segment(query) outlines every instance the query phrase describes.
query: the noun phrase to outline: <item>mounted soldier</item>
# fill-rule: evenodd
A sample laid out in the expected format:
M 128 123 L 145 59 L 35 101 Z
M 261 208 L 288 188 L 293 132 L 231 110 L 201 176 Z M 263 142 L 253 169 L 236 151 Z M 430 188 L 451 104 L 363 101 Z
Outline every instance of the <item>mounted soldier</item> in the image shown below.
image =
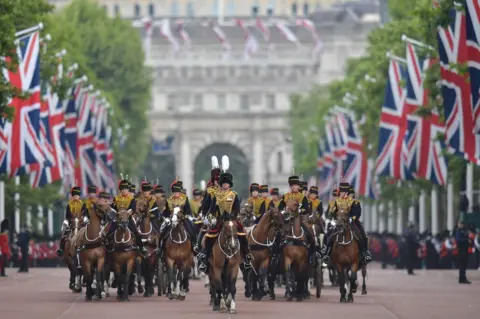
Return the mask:
M 253 216 L 255 217 L 255 223 L 259 223 L 258 222 L 263 214 L 265 213 L 266 209 L 265 202 L 264 198 L 260 197 L 259 195 L 260 191 L 260 187 L 258 183 L 252 183 L 250 186 L 250 193 L 251 195 L 247 200 L 248 205 L 252 208 L 253 212 Z
M 148 204 L 148 210 L 152 212 L 153 213 L 154 211 L 154 215 L 158 216 L 159 214 L 158 209 L 157 202 L 155 196 L 152 195 L 153 188 L 151 184 L 147 181 L 141 183 L 141 192 L 139 196 L 139 198 L 144 198 L 147 200 Z
M 81 199 L 81 187 L 76 186 L 71 189 L 71 198 L 67 205 L 65 216 L 65 219 L 62 226 L 63 232 L 60 243 L 60 247 L 56 252 L 59 257 L 61 257 L 65 248 L 65 240 L 69 237 L 72 226 L 72 220 L 76 218 L 86 224 L 88 221 L 88 212 L 87 208 L 85 204 Z
M 94 204 L 97 199 L 97 188 L 96 186 L 90 185 L 87 189 L 87 199 L 84 201 L 87 209 L 89 213 L 93 212 L 93 208 Z
M 191 216 L 191 209 L 188 197 L 182 192 L 183 188 L 181 183 L 179 183 L 178 178 L 171 184 L 171 190 L 172 194 L 167 200 L 166 206 L 163 215 L 165 219 L 161 227 L 160 233 L 160 237 L 161 243 L 159 248 L 157 252 L 161 259 L 164 260 L 164 255 L 166 239 L 165 235 L 170 228 L 171 224 L 171 218 L 173 214 L 174 209 L 178 207 L 182 210 L 183 216 Z M 185 221 L 185 228 L 192 242 L 195 242 L 196 238 L 194 229 L 190 219 L 187 218 Z
M 203 192 L 202 191 L 198 189 L 194 189 L 193 192 L 193 199 L 190 203 L 192 215 L 193 217 L 197 218 L 199 215 L 202 202 L 202 196 Z
M 135 211 L 135 201 L 134 197 L 130 194 L 130 184 L 128 180 L 121 180 L 119 184 L 119 189 L 121 193 L 113 198 L 114 200 L 111 206 L 117 213 L 121 209 L 130 210 Z M 144 256 L 146 255 L 146 250 L 143 245 L 140 234 L 131 215 L 129 218 L 128 228 L 135 236 L 136 244 L 138 247 L 141 255 Z
M 314 213 L 317 217 L 321 217 L 323 214 L 323 205 L 321 201 L 318 197 L 318 187 L 314 186 L 311 186 L 309 190 L 309 195 L 308 195 L 310 203 L 311 203 L 311 209 L 313 215 Z
M 349 188 L 349 197 L 355 202 L 352 206 L 351 214 L 352 222 L 358 231 L 360 239 L 360 247 L 359 247 L 365 263 L 368 263 L 373 260 L 371 254 L 368 249 L 368 238 L 364 229 L 363 225 L 360 220 L 362 211 L 361 210 L 361 205 L 359 201 L 355 199 L 355 193 L 354 189 L 351 185 Z
M 158 200 L 157 201 L 165 198 L 165 193 L 163 187 L 164 186 L 159 185 L 155 185 L 154 189 L 153 190 L 154 197 Z
M 212 206 L 210 213 L 214 222 L 215 226 L 211 228 L 205 236 L 205 248 L 198 255 L 199 264 L 199 269 L 207 274 L 208 270 L 208 258 L 209 258 L 216 238 L 225 221 L 232 221 L 236 222 L 238 231 L 237 235 L 239 241 L 241 253 L 243 254 L 245 268 L 251 267 L 251 261 L 253 258 L 250 251 L 244 228 L 238 217 L 240 210 L 240 200 L 238 194 L 231 189 L 233 185 L 233 175 L 227 171 L 229 167 L 229 161 L 228 157 L 224 155 L 222 158 L 222 168 L 223 172 L 220 176 L 219 183 L 221 185 L 221 189 L 217 191 L 213 200 Z
M 272 202 L 274 207 L 278 209 L 278 205 L 279 205 L 281 201 L 280 197 L 279 190 L 278 188 L 272 188 L 270 192 L 271 198 L 271 202 Z
M 129 183 L 129 192 L 131 196 L 135 198 L 136 194 L 137 196 L 136 185 Z
M 308 199 L 301 191 L 301 184 L 300 180 L 298 176 L 290 176 L 288 180 L 290 187 L 290 192 L 286 193 L 281 201 L 278 209 L 282 211 L 286 209 L 286 203 L 289 201 L 296 201 L 299 205 L 300 214 L 303 216 L 309 216 L 311 211 L 311 206 L 308 201 Z M 314 238 L 306 225 L 303 222 L 301 226 L 304 232 L 309 246 L 308 249 L 308 253 L 309 263 L 312 264 L 314 260 L 315 255 L 320 259 L 320 253 L 315 251 L 316 247 Z M 272 254 L 277 255 L 272 257 L 277 258 L 280 250 L 280 241 L 276 240 L 275 245 L 273 246 L 279 245 L 272 250 Z
M 266 211 L 269 207 L 269 203 L 270 205 L 271 199 L 267 196 L 269 196 L 269 192 L 268 185 L 261 185 L 260 188 L 259 192 L 261 197 L 264 199 L 265 205 L 265 209 Z

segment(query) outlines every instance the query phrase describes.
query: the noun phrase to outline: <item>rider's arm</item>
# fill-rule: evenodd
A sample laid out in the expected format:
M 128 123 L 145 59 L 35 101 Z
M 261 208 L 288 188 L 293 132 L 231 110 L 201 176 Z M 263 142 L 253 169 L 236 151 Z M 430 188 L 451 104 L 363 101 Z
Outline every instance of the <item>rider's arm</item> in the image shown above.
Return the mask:
M 89 218 L 89 215 L 88 210 L 85 203 L 83 203 L 81 210 L 83 218 L 84 217 Z
M 162 217 L 169 218 L 171 216 L 171 212 L 168 201 L 166 201 L 165 209 L 164 210 L 162 215 L 164 216 Z
M 266 207 L 265 202 L 264 200 L 260 206 L 259 211 L 259 215 L 262 216 L 266 211 Z
M 190 216 L 192 215 L 190 203 L 188 198 L 187 198 L 184 205 L 183 212 L 184 210 L 184 215 L 186 216 Z
M 311 210 L 311 206 L 306 197 L 303 197 L 303 199 L 301 205 L 302 213 L 305 214 L 310 214 Z
M 322 216 L 324 212 L 323 208 L 323 204 L 321 200 L 319 204 L 317 207 L 317 213 L 319 216 L 320 217 Z
M 354 219 L 359 219 L 359 218 L 361 214 L 360 205 L 356 202 L 354 202 L 351 207 L 349 216 Z
M 209 211 L 211 202 L 211 198 L 210 194 L 206 191 L 205 190 L 205 195 L 203 198 L 201 205 L 199 209 L 199 215 L 200 213 L 203 215 L 207 214 Z
M 132 199 L 128 208 L 129 210 L 131 209 L 134 213 L 136 210 L 136 200 L 134 199 Z
M 71 213 L 70 206 L 71 205 L 67 204 L 65 216 L 65 220 L 66 220 L 70 221 L 72 217 Z
M 240 211 L 240 200 L 237 194 L 234 199 L 234 201 L 232 205 L 232 211 L 235 216 L 236 219 Z
M 216 216 L 217 211 L 216 198 L 214 195 L 211 201 L 211 204 L 209 209 L 209 213 L 213 215 L 214 216 Z
M 282 211 L 284 210 L 286 205 L 283 196 L 278 206 L 278 208 L 281 212 Z

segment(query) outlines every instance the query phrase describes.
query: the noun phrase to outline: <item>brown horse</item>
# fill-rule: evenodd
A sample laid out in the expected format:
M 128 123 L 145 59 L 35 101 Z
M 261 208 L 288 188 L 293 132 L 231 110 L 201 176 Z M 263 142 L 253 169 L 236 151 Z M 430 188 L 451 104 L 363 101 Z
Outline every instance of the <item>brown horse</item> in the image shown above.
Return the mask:
M 351 224 L 350 225 L 347 209 L 339 209 L 337 216 L 337 224 L 335 232 L 331 235 L 334 241 L 332 252 L 332 264 L 335 265 L 338 274 L 338 278 L 340 293 L 341 295 L 340 302 L 353 302 L 353 295 L 357 289 L 357 273 L 360 263 L 358 241 L 354 235 Z M 345 287 L 345 283 L 348 278 L 350 285 L 350 289 L 346 298 L 347 291 Z
M 71 257 L 75 255 L 78 248 L 81 268 L 83 273 L 86 286 L 86 301 L 91 301 L 94 294 L 92 287 L 94 272 L 96 273 L 96 277 L 97 285 L 95 294 L 95 298 L 98 299 L 105 297 L 104 289 L 103 285 L 104 281 L 104 269 L 106 249 L 104 243 L 104 239 L 106 234 L 105 229 L 101 224 L 101 220 L 104 216 L 106 212 L 110 210 L 110 203 L 106 202 L 98 202 L 92 212 L 89 212 L 89 224 L 81 229 L 72 239 L 70 250 Z
M 301 226 L 301 217 L 299 211 L 299 203 L 293 199 L 286 202 L 286 208 L 284 215 L 286 229 L 285 234 L 285 244 L 283 248 L 284 262 L 284 267 L 286 279 L 285 295 L 288 301 L 291 301 L 293 297 L 293 290 L 295 290 L 295 294 L 297 301 L 302 301 L 306 295 L 306 285 L 308 281 L 308 271 L 309 267 L 308 262 L 308 254 L 306 236 Z
M 71 253 L 72 238 L 78 233 L 79 229 L 83 226 L 79 218 L 75 217 L 71 219 L 68 225 L 63 225 L 67 227 L 74 226 L 67 238 L 65 238 L 65 248 L 63 252 L 62 259 L 67 266 L 69 270 L 70 274 L 69 288 L 74 292 L 79 293 L 82 291 L 81 276 L 81 271 L 79 271 L 79 263 L 76 252 L 73 256 Z
M 252 269 L 250 272 L 250 285 L 252 297 L 252 300 L 260 300 L 263 298 L 265 289 L 265 283 L 267 279 L 268 269 L 271 260 L 270 247 L 272 247 L 275 241 L 276 233 L 281 223 L 282 216 L 277 208 L 270 208 L 260 219 L 257 225 L 254 225 L 251 231 L 247 233 L 247 238 L 253 256 Z M 270 295 L 272 300 L 276 299 L 272 288 L 270 291 Z
M 222 226 L 221 230 L 217 237 L 212 249 L 212 253 L 209 259 L 210 267 L 209 266 L 210 293 L 213 298 L 213 311 L 217 311 L 224 312 L 229 311 L 230 314 L 236 314 L 236 308 L 235 298 L 236 292 L 236 282 L 242 258 L 240 251 L 240 243 L 238 239 L 236 221 L 225 221 Z
M 132 214 L 132 210 L 120 209 L 117 213 L 117 228 L 114 233 L 114 241 L 113 246 L 114 250 L 112 256 L 116 281 L 118 285 L 117 290 L 117 301 L 129 301 L 129 289 L 131 276 L 137 255 L 138 257 L 138 247 L 135 246 L 135 237 L 129 229 L 128 227 L 129 219 Z
M 189 275 L 193 265 L 194 265 L 194 260 L 192 250 L 192 243 L 187 234 L 185 227 L 185 217 L 182 212 L 180 207 L 175 207 L 171 219 L 170 231 L 165 243 L 165 257 L 168 279 L 167 297 L 171 300 L 176 297 L 179 300 L 185 300 L 186 290 L 188 287 Z M 175 291 L 175 296 L 172 292 L 172 285 Z
M 142 237 L 142 242 L 144 240 L 147 251 L 147 256 L 140 263 L 136 264 L 138 287 L 139 294 L 143 292 L 143 297 L 150 297 L 154 295 L 153 279 L 157 265 L 157 259 L 156 250 L 158 246 L 158 235 L 152 222 L 151 221 L 154 211 L 149 209 L 149 204 L 147 199 L 142 197 L 136 200 L 136 223 L 139 228 L 139 232 Z M 142 273 L 145 281 L 145 292 L 141 287 L 141 277 Z M 137 257 L 136 261 L 138 261 Z
M 323 247 L 324 229 L 324 222 L 320 215 L 315 214 L 311 214 L 305 224 L 308 229 L 313 235 L 315 241 L 315 245 L 319 247 Z M 316 289 L 316 296 L 318 299 L 321 295 L 321 290 L 323 286 L 323 272 L 322 261 L 317 260 L 309 276 L 311 278 L 313 278 L 313 284 Z M 309 287 L 307 284 L 307 291 Z

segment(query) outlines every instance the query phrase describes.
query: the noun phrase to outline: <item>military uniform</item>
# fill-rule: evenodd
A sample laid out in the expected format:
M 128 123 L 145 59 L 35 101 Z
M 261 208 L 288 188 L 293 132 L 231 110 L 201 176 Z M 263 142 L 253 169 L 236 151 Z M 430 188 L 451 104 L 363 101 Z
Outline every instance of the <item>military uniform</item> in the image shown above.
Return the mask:
M 96 199 L 97 193 L 97 187 L 92 185 L 90 186 L 88 186 L 88 191 L 87 189 L 88 195 L 87 199 L 85 199 L 85 205 L 88 212 L 88 214 L 89 214 L 93 213 L 94 205 Z
M 199 215 L 200 210 L 202 202 L 202 191 L 197 189 L 194 189 L 193 192 L 194 199 L 190 201 L 190 205 L 192 214 L 193 217 L 197 218 Z
M 237 234 L 240 245 L 240 249 L 244 257 L 244 264 L 246 268 L 251 266 L 250 262 L 253 257 L 250 252 L 246 234 L 243 226 L 237 217 L 240 210 L 240 200 L 237 193 L 231 190 L 233 183 L 233 176 L 230 172 L 225 172 L 220 175 L 219 184 L 222 185 L 226 183 L 230 185 L 230 189 L 222 189 L 216 192 L 210 212 L 217 220 L 217 224 L 215 228 L 210 229 L 206 235 L 205 249 L 200 253 L 198 255 L 200 265 L 199 266 L 200 271 L 208 272 L 208 259 L 211 253 L 215 240 L 225 221 L 232 221 L 236 222 L 238 231 Z
M 274 207 L 278 209 L 279 203 L 280 205 L 281 199 L 279 197 L 279 189 L 277 188 L 272 188 L 270 192 L 271 197 L 272 195 L 271 202 L 273 206 Z M 275 195 L 275 199 L 274 197 Z
M 82 222 L 88 219 L 88 211 L 86 206 L 84 202 L 80 199 L 76 199 L 72 198 L 67 205 L 65 216 L 64 224 L 66 227 L 62 235 L 59 248 L 56 252 L 58 256 L 62 256 L 65 244 L 66 239 L 70 233 L 72 219 L 77 218 Z M 71 196 L 73 197 L 81 195 L 81 187 L 76 186 L 71 189 Z
M 249 204 L 252 208 L 253 216 L 255 216 L 255 224 L 259 224 L 258 223 L 260 219 L 266 211 L 265 200 L 264 198 L 256 196 L 250 196 L 247 200 L 248 206 Z M 260 188 L 259 184 L 253 182 L 250 186 L 250 193 L 253 194 L 253 192 L 260 192 Z
M 321 201 L 318 197 L 318 187 L 314 186 L 312 186 L 311 188 L 310 186 L 309 194 L 314 196 L 315 197 L 311 196 L 309 200 L 311 207 L 311 212 L 319 217 L 323 216 L 323 205 Z
M 359 247 L 366 263 L 370 262 L 372 259 L 371 255 L 368 249 L 368 239 L 365 231 L 363 225 L 360 220 L 362 211 L 361 210 L 361 205 L 359 201 L 355 199 L 355 191 L 351 185 L 349 188 L 349 197 L 353 198 L 353 203 L 350 212 L 349 216 L 352 220 L 352 223 L 357 229 L 361 238 L 361 243 L 359 243 L 360 247 Z
M 259 190 L 260 196 L 264 199 L 265 205 L 265 210 L 268 210 L 271 200 L 268 196 L 269 192 L 268 187 L 268 185 L 261 185 L 260 188 L 260 192 Z
M 9 228 L 9 223 L 7 219 L 5 219 L 1 222 L 0 229 L 0 277 L 6 277 L 5 269 L 8 263 L 8 261 L 11 257 L 11 253 L 9 245 L 9 238 L 8 234 Z
M 471 282 L 467 279 L 466 275 L 466 271 L 468 263 L 468 254 L 469 240 L 468 231 L 461 219 L 458 224 L 454 234 L 456 242 L 458 249 L 458 258 L 459 280 L 459 284 L 471 284 Z
M 283 198 L 279 204 L 279 210 L 283 211 L 286 207 L 286 202 L 293 200 L 299 203 L 300 215 L 310 215 L 311 208 L 307 198 L 301 191 L 292 191 L 284 194 Z M 307 226 L 302 222 L 301 226 L 305 234 L 309 247 L 308 246 L 309 263 L 313 263 L 315 252 L 315 243 L 314 238 Z M 272 255 L 273 259 L 277 259 L 281 248 L 281 238 L 277 237 L 274 244 L 272 248 Z M 290 186 L 297 185 L 301 185 L 301 183 L 298 176 L 290 176 L 288 180 Z M 278 233 L 277 236 L 280 236 Z
M 129 190 L 129 193 L 127 195 L 121 194 L 114 197 L 114 201 L 111 205 L 112 208 L 117 211 L 121 209 L 131 210 L 135 213 L 135 201 L 134 197 L 130 194 L 130 183 L 126 180 L 122 180 L 119 184 L 119 189 L 122 193 L 123 190 Z M 132 216 L 131 215 L 129 219 L 128 226 L 129 230 L 135 235 L 136 244 L 139 248 L 141 254 L 145 255 L 146 251 L 143 245 L 142 239 L 140 233 L 139 233 Z

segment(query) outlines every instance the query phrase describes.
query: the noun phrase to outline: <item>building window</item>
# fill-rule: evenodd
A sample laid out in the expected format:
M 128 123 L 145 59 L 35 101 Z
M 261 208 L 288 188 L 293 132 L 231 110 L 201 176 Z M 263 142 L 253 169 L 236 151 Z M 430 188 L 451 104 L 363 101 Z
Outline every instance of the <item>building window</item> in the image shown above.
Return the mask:
M 293 3 L 291 9 L 293 17 L 294 16 L 298 15 L 297 14 L 297 4 L 295 3 Z
M 120 13 L 120 9 L 118 4 L 115 4 L 114 7 L 114 11 L 115 15 L 119 15 Z
M 272 5 L 269 5 L 267 9 L 266 13 L 268 17 L 272 17 L 274 13 L 274 10 Z
M 148 8 L 150 17 L 154 17 L 155 15 L 155 8 L 154 4 L 150 3 L 152 4 L 149 4 Z
M 250 104 L 249 97 L 247 94 L 241 94 L 240 97 L 240 109 L 244 111 L 250 110 L 249 109 Z
M 217 108 L 220 110 L 225 110 L 226 108 L 226 95 L 224 94 L 218 94 L 217 97 Z
M 267 108 L 270 110 L 274 110 L 276 107 L 276 98 L 274 94 L 267 94 L 266 98 L 267 102 Z
M 227 7 L 227 15 L 232 16 L 236 15 L 235 14 L 235 0 L 229 0 Z
M 280 151 L 278 151 L 277 154 L 277 173 L 279 173 L 283 172 L 283 153 Z
M 309 12 L 309 5 L 308 3 L 304 3 L 303 8 L 303 12 L 304 16 L 308 16 Z
M 174 16 L 178 16 L 179 14 L 178 10 L 179 12 L 178 2 L 176 1 L 172 1 L 171 6 L 171 15 Z
M 252 8 L 252 16 L 256 17 L 257 16 L 259 12 L 259 8 L 258 5 L 253 5 Z
M 134 9 L 135 17 L 139 17 L 141 13 L 141 8 L 139 4 L 135 4 Z
M 178 98 L 177 95 L 173 94 L 169 94 L 168 97 L 167 105 L 167 109 L 170 111 L 174 110 L 177 106 L 177 102 Z
M 321 9 L 322 6 L 321 6 L 320 2 L 317 2 L 316 5 L 316 9 L 317 11 Z
M 195 94 L 193 98 L 193 102 L 195 110 L 196 109 L 202 109 L 203 107 L 203 95 L 199 94 Z
M 196 14 L 194 14 L 194 8 L 193 3 L 194 2 L 190 1 L 187 3 L 187 7 L 186 10 L 187 16 L 192 17 Z

